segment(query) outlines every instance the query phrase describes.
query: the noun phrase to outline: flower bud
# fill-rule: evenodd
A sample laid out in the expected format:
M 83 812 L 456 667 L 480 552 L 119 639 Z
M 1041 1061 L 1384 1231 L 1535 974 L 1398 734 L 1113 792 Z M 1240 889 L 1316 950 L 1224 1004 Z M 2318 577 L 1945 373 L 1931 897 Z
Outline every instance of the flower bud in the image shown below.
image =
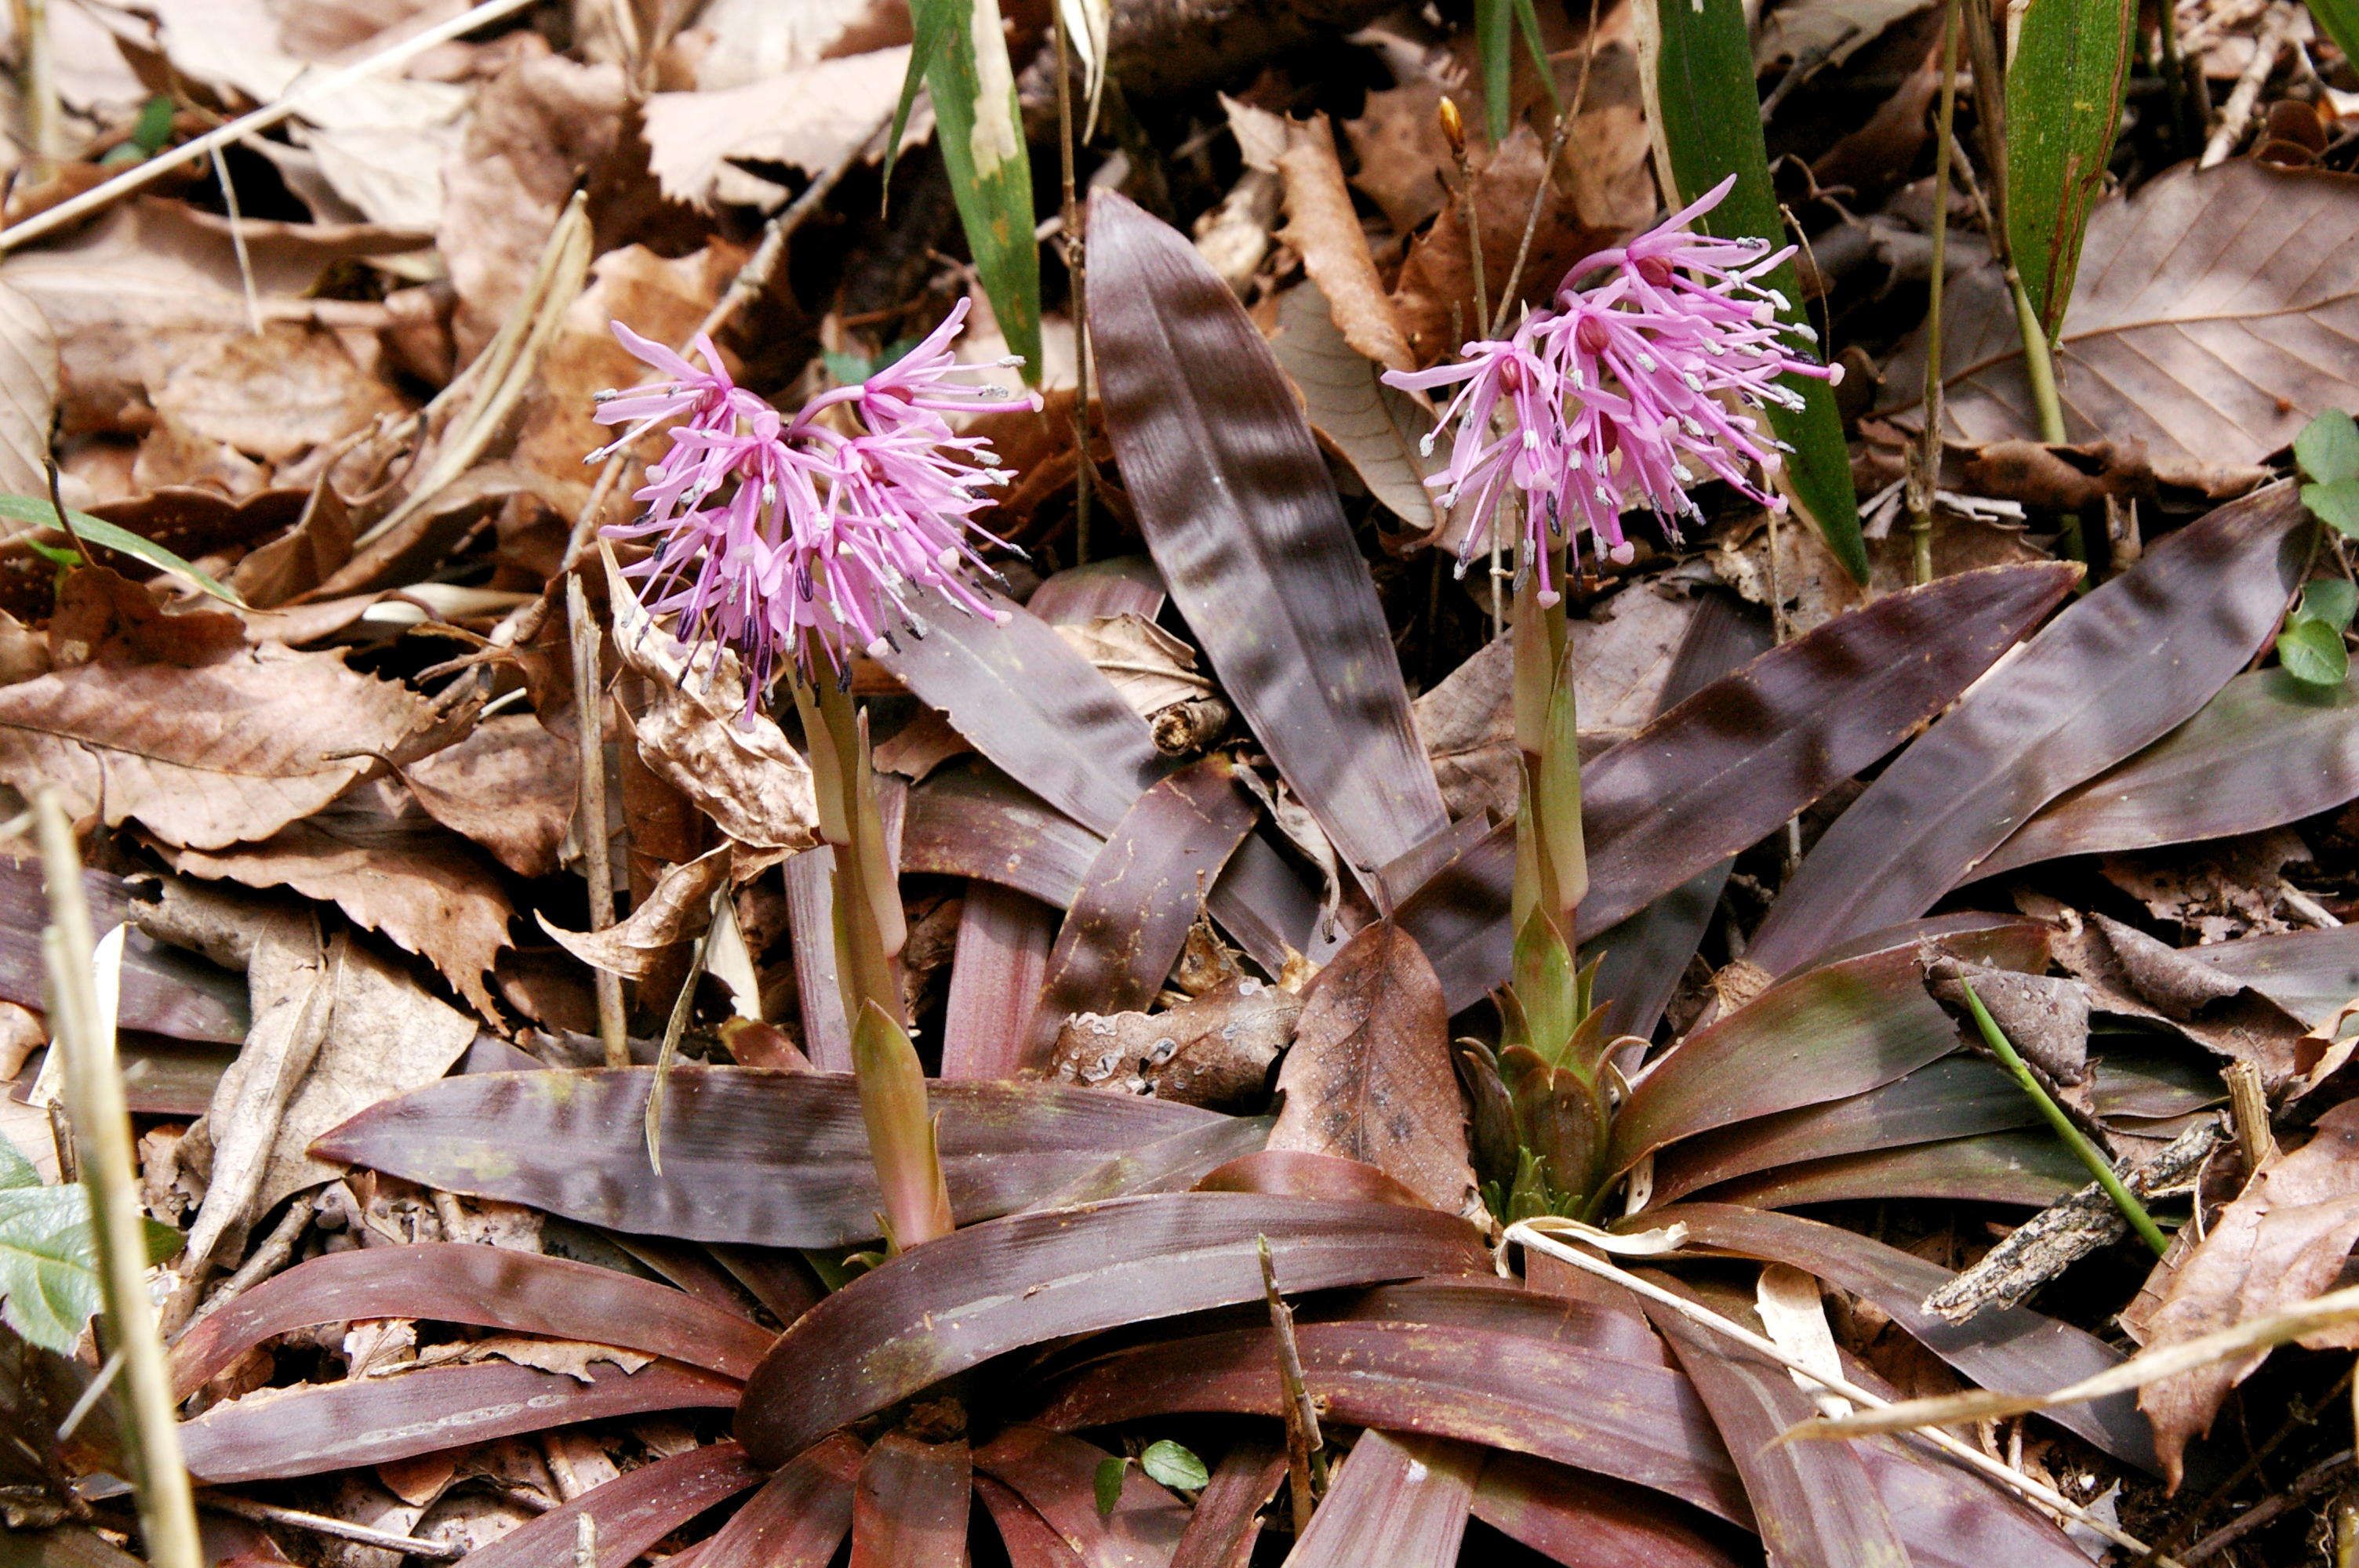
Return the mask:
M 1459 110 L 1453 99 L 1446 95 L 1440 98 L 1437 112 L 1438 124 L 1454 157 L 1462 157 L 1465 149 L 1464 125 Z

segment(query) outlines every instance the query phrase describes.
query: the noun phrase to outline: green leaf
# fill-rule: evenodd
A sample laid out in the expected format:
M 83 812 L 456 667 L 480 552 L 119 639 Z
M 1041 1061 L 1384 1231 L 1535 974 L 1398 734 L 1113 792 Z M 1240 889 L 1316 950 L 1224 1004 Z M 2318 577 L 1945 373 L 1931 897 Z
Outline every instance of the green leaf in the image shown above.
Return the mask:
M 2343 479 L 2330 482 L 2305 484 L 2300 492 L 2303 503 L 2312 514 L 2347 536 L 2359 538 L 2359 479 Z
M 2359 426 L 2349 413 L 2331 408 L 2318 415 L 2294 441 L 2294 453 L 2304 475 L 2323 486 L 2359 479 Z
M 2298 619 L 2291 621 L 2277 640 L 2277 646 L 2281 664 L 2289 675 L 2308 685 L 2339 687 L 2348 676 L 2348 657 L 2341 632 L 2321 620 Z
M 2007 220 L 2011 248 L 2026 290 L 2051 341 L 2057 338 L 2071 295 L 2090 213 L 2104 189 L 2109 157 L 2119 121 L 2137 7 L 2134 0 L 2029 0 L 2006 73 Z
M 2359 0 L 2309 0 L 2308 9 L 2312 19 L 2328 36 L 2349 60 L 2359 61 Z
M 1198 1455 L 1181 1444 L 1169 1440 L 1162 1440 L 1150 1444 L 1140 1456 L 1141 1466 L 1148 1476 L 1165 1487 L 1182 1491 L 1200 1491 L 1209 1484 L 1209 1470 Z
M 1516 933 L 1513 959 L 1513 991 L 1527 1024 L 1527 1046 L 1550 1065 L 1561 1065 L 1580 1017 L 1576 1011 L 1575 975 L 1572 953 L 1548 912 L 1535 907 Z
M 1482 66 L 1486 132 L 1494 147 L 1503 141 L 1508 133 L 1510 119 L 1513 12 L 1511 0 L 1475 0 L 1475 20 L 1478 53 Z
M 1768 175 L 1765 143 L 1757 114 L 1731 109 L 1757 103 L 1751 43 L 1740 0 L 1641 0 L 1635 12 L 1648 122 L 1655 136 L 1658 170 L 1675 189 L 1674 205 L 1691 202 L 1732 173 L 1737 181 L 1728 196 L 1696 226 L 1726 238 L 1749 235 L 1781 247 L 1788 242 Z M 1796 449 L 1784 475 L 1799 508 L 1821 529 L 1831 549 L 1857 582 L 1866 583 L 1868 569 L 1842 423 L 1830 386 L 1816 378 L 1788 375 L 1780 383 L 1804 400 L 1799 412 L 1771 404 L 1765 412 L 1774 431 Z M 1788 299 L 1779 319 L 1805 326 L 1798 272 L 1789 259 L 1762 280 Z
M 1029 160 L 997 0 L 913 0 L 913 73 L 919 55 L 934 50 L 925 71 L 937 118 L 937 136 L 976 268 L 1005 338 L 1014 352 L 1024 357 L 1027 384 L 1038 385 L 1042 371 L 1039 313 L 1039 273 Z M 904 103 L 911 96 L 905 81 Z
M 873 1000 L 864 1000 L 853 1029 L 853 1055 L 864 1120 L 896 1251 L 951 1232 L 953 1226 L 923 1068 L 906 1031 Z M 840 909 L 845 902 L 840 885 L 836 900 Z
M 43 1185 L 37 1170 L 6 1138 L 0 1138 L 0 1319 L 28 1341 L 62 1355 L 71 1355 L 85 1325 L 103 1304 L 87 1194 L 80 1184 Z M 162 1261 L 179 1250 L 183 1238 L 179 1231 L 148 1220 L 146 1227 L 150 1261 Z
M 829 376 L 839 385 L 851 386 L 864 383 L 875 371 L 871 362 L 863 356 L 834 351 L 823 351 L 822 361 Z
M 150 98 L 144 106 L 130 138 L 143 153 L 151 156 L 162 150 L 170 139 L 175 109 L 172 99 L 168 95 L 159 94 Z
M 1110 1455 L 1099 1463 L 1095 1470 L 1093 1482 L 1096 1509 L 1102 1517 L 1110 1517 L 1119 1504 L 1125 1474 L 1130 1462 L 1126 1457 Z
M 72 529 L 87 545 L 127 555 L 157 569 L 183 575 L 208 593 L 229 603 L 243 606 L 243 600 L 237 595 L 172 552 L 115 524 L 77 511 L 69 510 L 65 515 Z M 59 525 L 59 514 L 49 499 L 0 494 L 0 518 L 52 529 Z M 60 564 L 75 564 L 81 558 L 67 547 L 63 552 L 36 544 L 34 549 Z
M 911 55 L 886 146 L 881 188 L 889 190 L 890 178 L 917 94 L 955 33 L 971 27 L 972 0 L 911 0 L 913 39 Z
M 2359 589 L 2348 579 L 2333 578 L 2310 582 L 2305 585 L 2294 618 L 2322 622 L 2339 633 L 2350 627 L 2355 608 L 2359 608 Z

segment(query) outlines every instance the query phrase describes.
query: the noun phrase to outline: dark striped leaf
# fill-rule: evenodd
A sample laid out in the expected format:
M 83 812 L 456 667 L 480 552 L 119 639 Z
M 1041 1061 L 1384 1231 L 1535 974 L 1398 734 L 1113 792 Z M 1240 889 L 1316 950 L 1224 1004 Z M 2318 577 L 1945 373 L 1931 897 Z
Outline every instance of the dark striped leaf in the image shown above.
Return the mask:
M 1259 1534 L 1257 1513 L 1274 1495 L 1287 1474 L 1288 1460 L 1282 1435 L 1271 1423 L 1255 1423 L 1233 1440 L 1206 1488 L 1199 1496 L 1170 1568 L 1245 1568 Z
M 968 1445 L 963 1438 L 932 1444 L 897 1431 L 885 1435 L 870 1447 L 861 1467 L 854 1494 L 850 1568 L 964 1568 L 973 1480 Z
M 598 1487 L 468 1554 L 477 1568 L 587 1568 L 576 1555 L 580 1518 L 586 1516 L 593 1521 L 597 1568 L 626 1568 L 646 1550 L 701 1513 L 763 1480 L 734 1443 L 723 1442 L 658 1460 Z
M 2086 1184 L 2088 1169 L 2045 1128 L 2006 1131 L 1803 1162 L 1723 1184 L 1697 1195 L 1709 1201 L 1770 1209 L 1862 1198 L 1919 1197 L 2042 1208 Z
M 1724 1538 L 1728 1528 L 1697 1510 L 1658 1498 L 1635 1497 L 1567 1467 L 1525 1454 L 1494 1452 L 1478 1480 L 1472 1503 L 1472 1515 L 1567 1568 L 1624 1568 L 1642 1563 L 1647 1568 L 1739 1568 L 1745 1559 Z
M 1457 1563 L 1476 1482 L 1486 1458 L 1483 1447 L 1445 1438 L 1368 1430 L 1359 1437 L 1288 1561 L 1295 1568 L 1355 1568 L 1380 1562 L 1397 1568 L 1451 1568 Z
M 852 1526 L 854 1486 L 865 1452 L 856 1439 L 840 1433 L 823 1440 L 776 1472 L 762 1487 L 702 1548 L 697 1560 L 700 1568 L 826 1568 Z
M 1044 1519 L 1086 1568 L 1168 1568 L 1189 1520 L 1189 1509 L 1136 1465 L 1123 1467 L 1114 1508 L 1102 1511 L 1095 1494 L 1098 1468 L 1109 1456 L 1105 1450 L 1080 1439 L 1028 1424 L 1008 1426 L 974 1454 L 974 1467 L 1014 1489 Z

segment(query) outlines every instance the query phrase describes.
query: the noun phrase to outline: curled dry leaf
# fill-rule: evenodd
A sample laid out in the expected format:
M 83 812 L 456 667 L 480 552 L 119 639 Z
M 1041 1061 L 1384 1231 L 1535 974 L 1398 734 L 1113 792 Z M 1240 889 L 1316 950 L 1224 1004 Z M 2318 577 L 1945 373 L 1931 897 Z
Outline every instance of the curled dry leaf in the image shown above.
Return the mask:
M 1102 673 L 1143 718 L 1149 718 L 1169 707 L 1212 694 L 1213 683 L 1197 672 L 1197 652 L 1184 641 L 1136 612 L 1126 611 L 1057 624 L 1053 630 Z
M 817 844 L 818 812 L 811 771 L 772 719 L 758 713 L 746 717 L 743 676 L 734 653 L 710 643 L 685 658 L 672 639 L 655 625 L 608 555 L 607 573 L 616 646 L 631 667 L 647 677 L 652 700 L 636 723 L 638 755 L 647 765 L 702 809 L 729 838 L 751 849 L 800 850 Z
M 582 962 L 633 981 L 645 981 L 663 965 L 678 945 L 702 933 L 710 917 L 712 893 L 729 875 L 731 847 L 724 845 L 696 860 L 667 868 L 647 898 L 635 906 L 627 919 L 598 932 L 572 933 L 551 924 L 545 915 L 538 916 L 543 930 Z
M 57 337 L 37 304 L 14 288 L 0 284 L 0 492 L 38 495 L 47 489 L 44 468 L 60 387 Z
M 338 654 L 304 654 L 266 643 L 194 669 L 158 665 L 83 665 L 0 688 L 0 781 L 27 791 L 43 783 L 58 784 L 76 816 L 101 810 L 109 827 L 135 820 L 168 845 L 209 849 L 264 838 L 327 805 L 372 764 L 365 759 L 322 762 L 322 752 L 391 750 L 424 711 L 423 702 L 405 687 L 352 672 Z
M 574 814 L 579 789 L 575 749 L 528 716 L 501 714 L 482 721 L 463 739 L 406 768 L 403 778 L 419 805 L 439 822 L 479 844 L 516 874 L 528 878 L 548 875 L 557 868 L 559 849 Z
M 1419 444 L 1433 427 L 1432 416 L 1418 399 L 1380 381 L 1385 367 L 1349 343 L 1318 284 L 1306 281 L 1280 296 L 1271 349 L 1303 400 L 1305 413 L 1316 433 L 1343 457 L 1380 502 L 1413 529 L 1430 530 L 1440 520 L 1425 479 L 1446 465 L 1441 456 L 1425 454 Z
M 1402 1182 L 1436 1208 L 1459 1213 L 1473 1185 L 1465 1119 L 1448 1047 L 1447 1018 L 1439 980 L 1413 937 L 1389 922 L 1378 922 L 1358 932 L 1321 973 L 1296 1023 L 1296 1042 L 1280 1070 L 1278 1084 L 1287 1099 L 1268 1147 L 1332 1154 L 1371 1164 Z
M 654 93 L 642 110 L 649 166 L 667 197 L 709 211 L 716 202 L 774 207 L 785 200 L 786 189 L 739 167 L 739 161 L 788 165 L 815 177 L 877 131 L 878 124 L 893 111 L 910 60 L 907 46 L 815 62 L 786 75 L 717 91 Z M 929 106 L 914 109 L 901 140 L 902 150 L 924 141 L 933 126 Z
M 1303 1002 L 1280 987 L 1241 977 L 1165 1012 L 1082 1013 L 1068 1019 L 1058 1034 L 1052 1073 L 1062 1081 L 1155 1095 L 1158 1098 L 1215 1108 L 1238 1104 L 1258 1095 L 1266 1086 L 1270 1067 L 1291 1040 Z
M 2320 1117 L 2313 1139 L 2297 1152 L 2270 1160 L 2219 1217 L 2199 1245 L 2180 1262 L 2160 1307 L 2146 1318 L 2148 1350 L 2182 1342 L 2308 1300 L 2332 1288 L 2359 1232 L 2359 1103 L 2345 1102 Z M 2209 1430 L 2223 1401 L 2266 1357 L 2266 1350 L 2154 1383 L 2140 1390 L 2139 1406 L 2152 1420 L 2168 1479 L 2178 1484 L 2187 1442 Z M 2359 1330 L 2348 1325 L 2302 1338 L 2306 1348 L 2350 1348 L 2359 1344 Z
M 196 436 L 276 465 L 364 428 L 381 415 L 400 414 L 404 403 L 376 373 L 377 340 L 374 334 L 336 331 L 315 322 L 266 322 L 263 334 L 226 337 L 182 365 L 152 396 L 158 414 Z
M 1365 235 L 1351 201 L 1326 114 L 1315 113 L 1307 123 L 1288 123 L 1287 149 L 1276 161 L 1284 180 L 1288 224 L 1278 236 L 1300 253 L 1311 282 L 1323 293 L 1345 341 L 1359 354 L 1396 371 L 1412 368 L 1411 353 L 1377 275 Z

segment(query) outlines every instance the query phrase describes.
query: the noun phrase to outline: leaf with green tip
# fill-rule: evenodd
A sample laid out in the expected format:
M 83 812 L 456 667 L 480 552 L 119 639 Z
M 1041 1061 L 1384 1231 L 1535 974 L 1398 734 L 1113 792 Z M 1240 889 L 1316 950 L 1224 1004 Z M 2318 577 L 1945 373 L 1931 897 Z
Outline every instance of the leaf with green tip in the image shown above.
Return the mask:
M 2349 673 L 2348 658 L 2341 633 L 2326 622 L 2307 616 L 2292 619 L 2275 643 L 2281 665 L 2292 676 L 2310 685 L 2324 687 L 2341 687 Z
M 2006 70 L 2006 213 L 2012 250 L 2026 291 L 2050 341 L 2058 335 L 2071 294 L 2091 212 L 2105 186 L 2108 157 L 2118 125 L 2137 7 L 2133 0 L 2033 0 L 2023 12 Z
M 1009 349 L 1025 359 L 1025 381 L 1037 386 L 1042 373 L 1038 293 L 1039 276 L 1029 161 L 998 0 L 913 0 L 910 7 L 916 44 L 894 127 L 895 146 L 911 101 L 921 59 L 937 117 L 937 138 L 976 268 Z
M 1786 237 L 1768 173 L 1765 141 L 1757 114 L 1730 111 L 1757 102 L 1750 33 L 1739 0 L 1644 0 L 1634 9 L 1647 120 L 1656 140 L 1658 173 L 1676 189 L 1673 206 L 1691 202 L 1733 173 L 1737 183 L 1717 208 L 1696 222 L 1695 227 L 1725 237 L 1749 236 L 1779 246 Z M 1868 571 L 1842 423 L 1830 385 L 1815 378 L 1788 375 L 1779 384 L 1804 399 L 1799 412 L 1771 404 L 1766 415 L 1776 434 L 1797 449 L 1783 471 L 1793 499 L 1822 532 L 1831 548 L 1856 581 L 1866 582 Z M 1788 260 L 1762 280 L 1788 301 L 1778 318 L 1790 325 L 1809 325 L 1795 302 L 1802 297 L 1797 268 Z
M 113 523 L 69 508 L 65 516 L 72 530 L 87 546 L 125 554 L 160 571 L 181 575 L 211 595 L 231 604 L 243 606 L 244 601 L 234 591 L 198 569 L 179 556 Z M 49 500 L 18 495 L 0 495 L 0 519 L 38 527 L 57 528 L 60 514 Z M 27 541 L 38 552 L 61 564 L 78 563 L 80 556 L 69 550 L 60 556 L 56 547 Z
M 2359 479 L 2359 425 L 2351 415 L 2340 409 L 2327 409 L 2317 416 L 2294 441 L 2294 452 L 2304 476 L 2323 485 Z

